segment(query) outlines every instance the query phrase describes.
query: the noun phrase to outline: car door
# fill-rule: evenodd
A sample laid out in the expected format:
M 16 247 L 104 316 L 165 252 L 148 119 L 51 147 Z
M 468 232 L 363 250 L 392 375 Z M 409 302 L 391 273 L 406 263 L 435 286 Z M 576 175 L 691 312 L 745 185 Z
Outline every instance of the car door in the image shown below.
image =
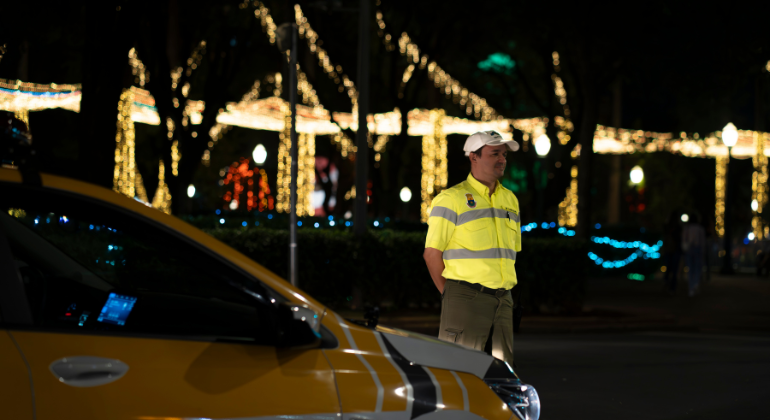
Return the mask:
M 0 183 L 0 228 L 6 237 L 32 318 L 29 323 L 10 324 L 8 332 L 28 361 L 34 386 L 37 419 L 106 419 L 231 418 L 274 416 L 337 418 L 340 412 L 333 374 L 321 349 L 277 348 L 271 312 L 275 298 L 261 284 L 218 256 L 173 232 L 116 206 L 67 193 Z
M 0 418 L 33 420 L 33 410 L 32 391 L 29 372 L 15 344 L 6 330 L 0 330 L 0 379 Z

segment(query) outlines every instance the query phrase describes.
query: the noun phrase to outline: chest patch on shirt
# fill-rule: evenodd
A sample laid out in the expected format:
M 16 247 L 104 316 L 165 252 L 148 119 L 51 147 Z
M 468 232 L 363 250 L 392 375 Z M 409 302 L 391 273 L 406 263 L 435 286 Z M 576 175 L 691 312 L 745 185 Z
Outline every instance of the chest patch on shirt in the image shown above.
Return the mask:
M 474 208 L 476 207 L 476 203 L 472 194 L 468 193 L 467 195 L 466 193 L 467 205 L 470 208 Z

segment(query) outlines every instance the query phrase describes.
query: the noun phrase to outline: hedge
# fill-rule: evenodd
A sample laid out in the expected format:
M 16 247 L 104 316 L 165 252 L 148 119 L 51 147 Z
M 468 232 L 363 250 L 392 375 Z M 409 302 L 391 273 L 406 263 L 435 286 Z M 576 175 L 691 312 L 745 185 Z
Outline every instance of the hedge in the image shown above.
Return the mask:
M 349 230 L 300 229 L 298 233 L 299 287 L 334 309 L 360 309 L 359 305 L 377 305 L 384 308 L 437 307 L 441 298 L 434 286 L 422 257 L 425 237 L 425 232 L 404 232 L 385 229 L 371 230 L 360 240 Z M 523 240 L 523 250 L 518 256 L 516 265 L 519 284 L 514 290 L 514 296 L 522 292 L 522 304 L 530 310 L 554 312 L 579 310 L 583 301 L 588 263 L 586 242 L 573 238 L 525 238 Z M 287 230 L 254 227 L 210 229 L 208 233 L 233 247 L 282 277 L 288 278 L 288 251 L 289 234 Z

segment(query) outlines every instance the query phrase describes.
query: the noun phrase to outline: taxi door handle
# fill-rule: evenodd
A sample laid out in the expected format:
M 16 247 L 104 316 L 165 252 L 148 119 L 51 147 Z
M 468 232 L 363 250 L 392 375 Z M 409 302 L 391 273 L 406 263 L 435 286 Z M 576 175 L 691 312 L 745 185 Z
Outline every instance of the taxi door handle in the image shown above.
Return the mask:
M 53 362 L 49 365 L 49 369 L 56 378 L 63 383 L 75 387 L 92 387 L 106 384 L 120 379 L 129 369 L 128 365 L 116 359 L 88 356 L 76 356 L 74 357 L 67 357 Z

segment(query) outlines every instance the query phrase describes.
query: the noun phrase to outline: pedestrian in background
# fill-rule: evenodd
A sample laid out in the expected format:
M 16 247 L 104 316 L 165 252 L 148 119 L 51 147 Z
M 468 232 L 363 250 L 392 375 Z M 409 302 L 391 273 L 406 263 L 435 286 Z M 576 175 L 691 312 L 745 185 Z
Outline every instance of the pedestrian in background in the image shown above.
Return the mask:
M 518 199 L 498 181 L 505 173 L 507 152 L 519 150 L 519 144 L 512 140 L 505 140 L 495 131 L 473 133 L 465 142 L 464 150 L 471 163 L 471 171 L 466 180 L 442 192 L 433 199 L 428 222 L 429 227 L 425 246 L 424 257 L 432 279 L 442 297 L 442 305 L 439 336 L 442 340 L 456 343 L 482 351 L 491 335 L 493 357 L 513 363 L 513 301 L 510 290 L 517 284 L 515 265 L 517 252 L 521 251 L 521 228 Z
M 664 264 L 666 268 L 664 275 L 664 281 L 670 293 L 674 295 L 677 285 L 677 279 L 682 253 L 682 248 L 680 212 L 674 210 L 669 217 L 664 228 L 664 234 L 662 250 Z
M 699 222 L 699 217 L 694 215 L 685 225 L 682 230 L 682 249 L 685 253 L 686 264 L 688 268 L 688 278 L 689 290 L 688 294 L 691 298 L 699 291 L 703 265 L 703 255 L 705 250 L 706 240 L 705 230 Z

